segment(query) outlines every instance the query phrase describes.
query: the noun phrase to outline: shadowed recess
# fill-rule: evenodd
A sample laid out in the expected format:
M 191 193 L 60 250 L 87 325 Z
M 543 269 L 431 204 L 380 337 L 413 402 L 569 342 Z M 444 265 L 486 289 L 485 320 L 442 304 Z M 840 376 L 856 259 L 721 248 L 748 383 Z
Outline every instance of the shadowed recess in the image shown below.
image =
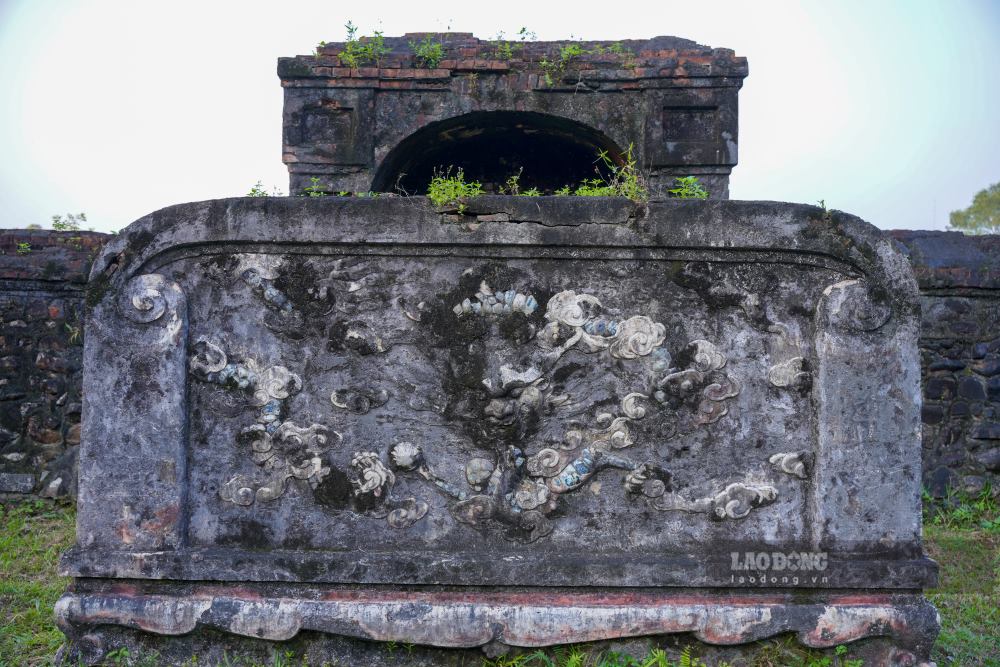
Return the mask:
M 521 171 L 519 186 L 523 190 L 534 187 L 547 193 L 567 185 L 574 186 L 585 180 L 607 172 L 598 155 L 599 151 L 605 151 L 618 163 L 622 150 L 607 136 L 586 125 L 560 117 L 530 112 L 497 111 L 493 112 L 474 112 L 428 125 L 402 141 L 384 160 L 372 182 L 372 191 L 396 191 L 400 188 L 410 194 L 424 194 L 436 170 L 463 168 L 467 180 L 480 181 L 485 192 L 498 192 L 507 178 Z

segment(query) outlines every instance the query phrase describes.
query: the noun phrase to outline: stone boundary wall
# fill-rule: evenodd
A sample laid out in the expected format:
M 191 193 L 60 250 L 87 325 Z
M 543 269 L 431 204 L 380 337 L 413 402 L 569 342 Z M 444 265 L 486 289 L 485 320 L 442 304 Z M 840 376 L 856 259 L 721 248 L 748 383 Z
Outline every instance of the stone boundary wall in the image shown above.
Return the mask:
M 923 374 L 923 459 L 924 483 L 933 495 L 941 497 L 952 487 L 976 494 L 988 484 L 1000 496 L 1000 235 L 967 236 L 957 232 L 899 231 L 889 232 L 904 247 L 914 269 L 922 295 L 922 318 L 920 344 Z
M 60 232 L 44 230 L 0 230 L 0 496 L 11 493 L 35 493 L 46 497 L 75 496 L 77 451 L 80 438 L 82 359 L 82 331 L 84 295 L 91 263 L 109 235 L 91 232 Z
M 77 447 L 79 442 L 82 323 L 86 283 L 91 260 L 109 236 L 92 232 L 57 232 L 45 230 L 0 230 L 0 495 L 32 493 L 47 497 L 74 496 Z M 910 259 L 922 292 L 923 317 L 920 342 L 923 371 L 923 461 L 925 486 L 936 496 L 944 496 L 951 487 L 976 493 L 988 484 L 1000 494 L 1000 235 L 966 236 L 959 232 L 889 231 Z

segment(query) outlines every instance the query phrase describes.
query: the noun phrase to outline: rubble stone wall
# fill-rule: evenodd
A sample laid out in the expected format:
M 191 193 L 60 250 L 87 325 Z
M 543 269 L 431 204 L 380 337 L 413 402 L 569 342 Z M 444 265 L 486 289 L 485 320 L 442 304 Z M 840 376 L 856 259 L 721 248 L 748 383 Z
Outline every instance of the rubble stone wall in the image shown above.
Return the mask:
M 949 488 L 958 488 L 975 494 L 988 485 L 1000 493 L 1000 235 L 968 236 L 954 232 L 896 231 L 891 234 L 905 247 L 920 286 L 922 301 L 921 347 L 923 379 L 923 455 L 924 485 L 936 496 L 944 496 Z
M 45 230 L 3 230 L 0 237 L 0 494 L 33 493 L 45 496 L 75 495 L 76 446 L 79 442 L 82 322 L 86 283 L 91 260 L 109 235 L 91 232 L 57 232 Z M 923 312 L 920 343 L 923 373 L 923 447 L 924 484 L 934 495 L 943 496 L 950 487 L 976 492 L 988 485 L 1000 491 L 1000 235 L 969 237 L 957 232 L 891 231 L 910 259 L 921 289 Z
M 51 497 L 75 494 L 77 450 L 80 438 L 83 300 L 90 263 L 109 235 L 90 232 L 59 232 L 44 230 L 0 230 L 0 417 L 0 494 L 33 493 Z

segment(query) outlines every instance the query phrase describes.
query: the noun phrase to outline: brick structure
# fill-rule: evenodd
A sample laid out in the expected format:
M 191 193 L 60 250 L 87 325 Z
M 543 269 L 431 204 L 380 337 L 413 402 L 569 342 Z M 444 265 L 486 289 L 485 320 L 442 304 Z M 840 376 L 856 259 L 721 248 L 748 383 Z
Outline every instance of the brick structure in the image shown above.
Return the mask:
M 56 232 L 37 230 L 6 230 L 0 233 L 0 414 L 0 493 L 37 493 L 43 496 L 75 495 L 77 446 L 80 440 L 83 296 L 92 259 L 108 235 L 89 232 Z
M 665 197 L 676 176 L 697 175 L 714 198 L 728 198 L 728 176 L 737 162 L 737 94 L 748 71 L 746 60 L 727 49 L 714 49 L 671 36 L 619 42 L 527 42 L 515 44 L 510 58 L 499 56 L 497 42 L 479 40 L 467 32 L 431 36 L 444 42 L 445 56 L 433 69 L 421 67 L 410 45 L 428 36 L 425 32 L 384 39 L 390 52 L 375 63 L 349 69 L 341 58 L 344 43 L 328 43 L 315 55 L 279 59 L 278 73 L 284 88 L 283 159 L 290 171 L 290 193 L 301 193 L 314 177 L 325 191 L 424 192 L 435 168 L 454 165 L 495 193 L 506 178 L 522 169 L 521 186 L 549 191 L 593 177 L 598 150 L 620 160 L 631 145 L 638 163 L 647 174 L 653 197 Z

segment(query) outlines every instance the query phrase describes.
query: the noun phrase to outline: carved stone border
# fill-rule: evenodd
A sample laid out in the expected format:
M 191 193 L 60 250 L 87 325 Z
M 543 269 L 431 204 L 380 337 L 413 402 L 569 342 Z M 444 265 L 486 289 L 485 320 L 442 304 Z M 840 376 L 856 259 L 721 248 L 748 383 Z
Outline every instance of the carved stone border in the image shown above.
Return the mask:
M 917 595 L 839 594 L 804 599 L 787 594 L 610 591 L 591 593 L 551 590 L 520 592 L 471 591 L 467 592 L 386 591 L 302 588 L 266 594 L 240 586 L 198 585 L 180 591 L 120 584 L 92 592 L 68 592 L 55 606 L 57 622 L 69 638 L 83 637 L 91 626 L 118 625 L 163 635 L 182 635 L 203 627 L 273 641 L 290 640 L 304 629 L 377 641 L 390 641 L 451 648 L 479 647 L 495 641 L 512 646 L 531 647 L 686 632 L 711 645 L 737 645 L 793 631 L 804 646 L 825 648 L 873 637 L 886 637 L 910 659 L 895 664 L 916 664 L 916 656 L 926 655 L 938 627 L 937 613 L 929 602 Z

